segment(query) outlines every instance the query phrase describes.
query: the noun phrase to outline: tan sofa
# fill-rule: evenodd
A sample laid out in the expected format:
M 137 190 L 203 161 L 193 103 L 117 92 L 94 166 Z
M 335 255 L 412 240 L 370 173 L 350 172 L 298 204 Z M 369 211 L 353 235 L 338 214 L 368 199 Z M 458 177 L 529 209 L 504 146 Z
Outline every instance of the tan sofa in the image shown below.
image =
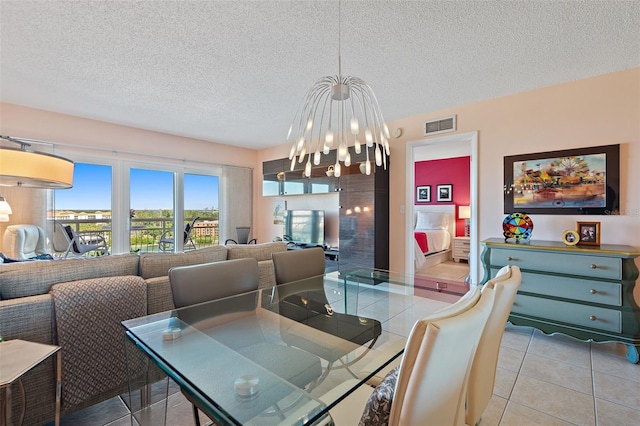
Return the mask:
M 127 391 L 126 370 L 122 321 L 134 317 L 174 309 L 167 273 L 171 267 L 205 263 L 247 257 L 257 258 L 260 270 L 260 288 L 266 288 L 275 285 L 271 253 L 287 250 L 284 242 L 264 243 L 265 244 L 217 246 L 184 253 L 154 253 L 113 255 L 94 258 L 0 264 L 0 334 L 5 340 L 20 339 L 41 343 L 62 345 L 63 366 L 62 414 L 68 414 Z M 53 360 L 48 360 L 22 377 L 26 398 L 26 412 L 24 424 L 40 425 L 52 421 L 54 416 L 55 388 Z M 13 403 L 14 423 L 20 413 L 20 397 L 15 397 Z M 12 394 L 20 395 L 17 387 Z

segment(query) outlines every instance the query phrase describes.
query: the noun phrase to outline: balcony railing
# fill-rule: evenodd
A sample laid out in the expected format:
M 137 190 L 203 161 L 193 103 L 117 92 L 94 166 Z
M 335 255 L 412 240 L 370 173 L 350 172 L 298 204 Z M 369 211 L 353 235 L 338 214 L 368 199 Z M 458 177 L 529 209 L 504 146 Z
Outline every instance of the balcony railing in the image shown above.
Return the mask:
M 157 252 L 162 251 L 157 243 L 165 232 L 173 230 L 173 218 L 131 218 L 130 235 L 130 252 L 142 253 L 147 252 Z M 109 246 L 109 251 L 112 252 L 112 226 L 111 219 L 59 219 L 60 223 L 71 226 L 76 232 L 83 235 L 89 243 L 94 235 L 103 237 Z M 191 233 L 191 237 L 197 249 L 219 245 L 218 226 L 217 218 L 209 218 L 201 216 L 195 224 Z M 185 218 L 185 224 L 190 223 L 193 218 Z M 191 245 L 185 246 L 185 251 L 192 249 Z M 178 235 L 182 235 L 183 228 Z

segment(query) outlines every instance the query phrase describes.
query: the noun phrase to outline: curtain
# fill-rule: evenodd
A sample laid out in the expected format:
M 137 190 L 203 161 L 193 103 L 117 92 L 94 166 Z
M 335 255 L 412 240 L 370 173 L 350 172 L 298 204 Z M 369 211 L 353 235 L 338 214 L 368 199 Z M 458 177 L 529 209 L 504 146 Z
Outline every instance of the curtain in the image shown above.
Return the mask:
M 220 184 L 220 205 L 219 238 L 220 244 L 224 244 L 225 241 L 230 238 L 236 240 L 238 239 L 236 227 L 243 226 L 252 226 L 253 175 L 253 169 L 230 166 L 223 166 Z M 249 239 L 253 238 L 250 233 Z

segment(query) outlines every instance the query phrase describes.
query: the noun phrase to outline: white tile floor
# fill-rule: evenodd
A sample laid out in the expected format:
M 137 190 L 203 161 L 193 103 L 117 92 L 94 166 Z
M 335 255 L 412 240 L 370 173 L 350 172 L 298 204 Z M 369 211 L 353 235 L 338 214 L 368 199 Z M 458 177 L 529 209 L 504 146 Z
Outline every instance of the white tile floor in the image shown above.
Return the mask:
M 493 398 L 481 421 L 481 426 L 500 425 L 589 425 L 640 426 L 640 365 L 631 364 L 625 359 L 626 347 L 617 343 L 599 344 L 581 342 L 565 336 L 546 336 L 530 327 L 518 327 L 507 324 L 502 343 Z M 63 425 L 129 425 L 131 420 L 126 408 L 118 397 L 61 419 Z M 383 329 L 392 332 L 405 329 L 413 324 L 417 318 L 445 306 L 447 302 L 411 297 L 411 303 L 403 297 L 396 297 L 387 308 L 398 313 Z M 193 425 L 190 405 L 178 391 L 169 396 L 167 425 Z M 370 291 L 362 290 L 359 294 L 358 304 L 364 314 L 376 301 Z M 327 287 L 327 294 L 332 304 L 341 301 L 336 288 Z M 394 334 L 384 333 L 379 344 L 394 339 Z M 328 389 L 334 384 L 328 379 L 321 386 Z M 400 312 L 409 303 L 410 309 Z

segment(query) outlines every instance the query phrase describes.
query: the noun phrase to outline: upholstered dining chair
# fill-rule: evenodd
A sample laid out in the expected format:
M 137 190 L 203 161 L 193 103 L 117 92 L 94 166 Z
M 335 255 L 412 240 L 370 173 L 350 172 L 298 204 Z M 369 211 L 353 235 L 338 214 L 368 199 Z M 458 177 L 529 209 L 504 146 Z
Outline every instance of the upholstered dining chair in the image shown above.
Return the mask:
M 326 297 L 324 285 L 325 257 L 323 248 L 316 247 L 312 248 L 272 253 L 276 285 L 271 296 L 277 295 L 279 314 L 283 317 L 311 327 L 315 332 L 310 332 L 307 328 L 289 327 L 289 322 L 281 321 L 281 337 L 287 344 L 315 354 L 327 362 L 318 384 L 335 368 L 343 368 L 357 378 L 351 367 L 364 357 L 373 346 L 382 331 L 382 324 L 374 319 L 334 311 Z M 362 347 L 367 348 L 354 358 L 346 361 L 345 356 Z M 286 285 L 295 282 L 294 286 Z
M 320 359 L 316 356 L 292 347 L 269 342 L 261 332 L 258 318 L 250 314 L 257 308 L 258 300 L 259 270 L 257 260 L 253 258 L 244 258 L 224 261 L 171 268 L 168 273 L 175 307 L 180 308 L 190 307 L 178 311 L 179 318 L 213 337 L 217 340 L 300 388 L 314 382 L 322 373 Z M 242 337 L 216 334 L 214 329 L 210 327 L 216 315 L 222 315 L 231 312 L 243 311 L 249 314 L 245 317 Z M 203 302 L 216 300 L 231 296 L 238 296 L 221 305 L 212 306 Z M 186 397 L 192 402 L 196 425 L 200 425 L 197 406 L 193 399 L 185 393 Z
M 354 392 L 329 411 L 336 426 L 362 424 L 383 424 L 408 426 L 429 424 L 440 425 L 463 425 L 465 421 L 465 406 L 470 370 L 479 340 L 495 302 L 495 290 L 491 289 L 482 293 L 477 303 L 469 309 L 452 316 L 450 311 L 435 313 L 416 322 L 411 331 L 405 347 L 404 355 L 398 368 L 393 370 L 377 388 L 373 389 L 365 385 L 358 386 Z M 358 384 L 359 380 L 351 380 L 341 384 L 320 398 L 326 402 L 331 400 L 330 394 L 341 392 Z
M 506 266 L 498 272 L 495 278 L 487 282 L 483 288 L 483 293 L 493 288 L 496 293 L 496 300 L 481 337 L 473 362 L 469 380 L 466 414 L 466 424 L 472 426 L 478 423 L 492 396 L 494 387 L 499 353 L 502 339 L 509 314 L 512 308 L 514 300 L 521 283 L 521 273 L 518 266 Z
M 438 318 L 443 319 L 465 312 L 475 306 L 480 297 L 481 291 L 480 287 L 474 286 L 456 302 L 434 313 Z M 367 384 L 374 387 L 380 384 L 391 370 L 397 368 L 400 364 L 402 357 L 398 357 L 382 369 L 374 373 L 381 363 L 377 360 L 373 360 L 362 368 L 357 376 L 367 380 Z M 383 359 L 388 359 L 391 355 L 400 351 L 406 346 L 406 340 L 398 340 L 386 346 L 380 356 Z

